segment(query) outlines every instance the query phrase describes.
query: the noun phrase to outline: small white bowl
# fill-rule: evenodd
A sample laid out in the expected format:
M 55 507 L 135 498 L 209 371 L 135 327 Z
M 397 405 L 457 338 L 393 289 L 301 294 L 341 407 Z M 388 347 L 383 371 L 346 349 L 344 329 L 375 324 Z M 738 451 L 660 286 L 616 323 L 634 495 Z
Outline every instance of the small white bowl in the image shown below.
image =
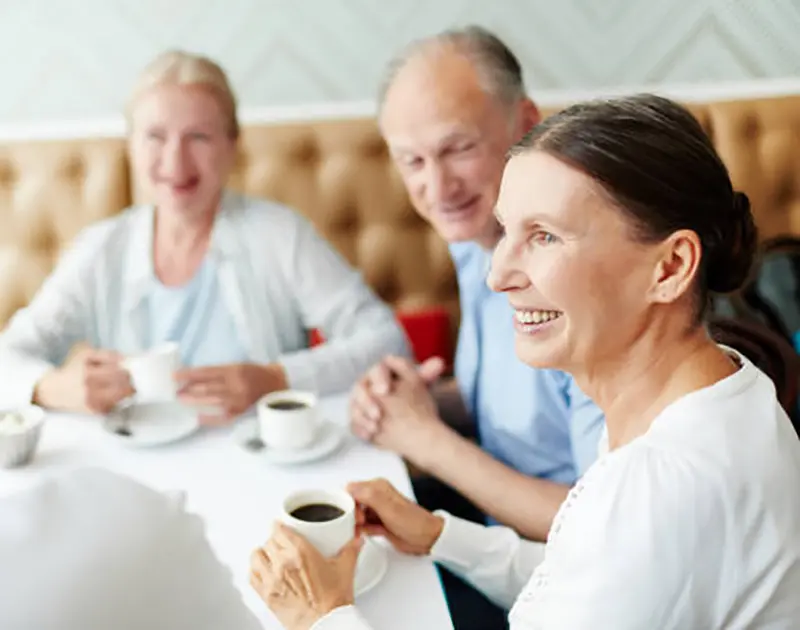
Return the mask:
M 43 408 L 33 405 L 30 405 L 10 410 L 0 410 L 0 422 L 6 413 L 13 413 L 20 414 L 24 419 L 24 424 L 19 430 L 5 431 L 0 427 L 0 468 L 8 469 L 23 466 L 30 463 L 36 451 L 40 438 L 42 428 L 46 414 Z

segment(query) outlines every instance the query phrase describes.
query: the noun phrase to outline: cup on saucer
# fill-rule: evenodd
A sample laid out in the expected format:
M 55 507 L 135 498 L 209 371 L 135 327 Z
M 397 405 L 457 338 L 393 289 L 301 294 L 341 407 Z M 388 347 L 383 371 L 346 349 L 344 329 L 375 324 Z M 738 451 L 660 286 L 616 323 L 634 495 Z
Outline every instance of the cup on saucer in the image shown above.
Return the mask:
M 355 535 L 356 518 L 354 500 L 346 491 L 337 489 L 311 489 L 292 492 L 284 499 L 280 516 L 282 522 L 303 536 L 325 556 L 331 557 L 337 554 Z
M 269 448 L 279 450 L 298 450 L 308 448 L 317 439 L 321 423 L 317 396 L 313 393 L 295 390 L 282 390 L 265 395 L 257 403 L 257 414 L 261 441 Z
M 178 344 L 173 342 L 167 342 L 143 353 L 127 356 L 122 363 L 123 368 L 128 371 L 133 388 L 136 393 L 134 399 L 136 403 L 154 403 L 175 401 L 177 394 L 177 386 L 174 380 L 174 373 L 180 368 L 180 353 Z

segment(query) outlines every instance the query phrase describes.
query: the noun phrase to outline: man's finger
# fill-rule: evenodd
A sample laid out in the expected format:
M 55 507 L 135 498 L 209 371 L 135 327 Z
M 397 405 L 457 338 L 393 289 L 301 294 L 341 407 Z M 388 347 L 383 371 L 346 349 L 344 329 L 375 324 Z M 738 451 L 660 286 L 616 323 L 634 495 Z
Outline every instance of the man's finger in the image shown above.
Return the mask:
M 402 380 L 413 382 L 421 380 L 416 367 L 406 358 L 392 355 L 388 355 L 384 360 L 385 365 Z
M 351 414 L 351 429 L 358 437 L 369 442 L 376 435 L 380 427 L 380 422 L 376 421 L 362 413 L 360 410 L 354 410 Z
M 421 379 L 427 384 L 431 384 L 441 377 L 446 368 L 445 361 L 440 357 L 431 357 L 418 366 L 417 371 Z
M 383 415 L 383 411 L 377 398 L 365 387 L 358 387 L 353 393 L 351 400 L 351 408 L 358 409 L 366 416 L 375 421 L 380 420 Z
M 382 361 L 371 368 L 368 374 L 369 385 L 369 389 L 379 396 L 390 394 L 392 390 L 394 376 L 388 365 Z

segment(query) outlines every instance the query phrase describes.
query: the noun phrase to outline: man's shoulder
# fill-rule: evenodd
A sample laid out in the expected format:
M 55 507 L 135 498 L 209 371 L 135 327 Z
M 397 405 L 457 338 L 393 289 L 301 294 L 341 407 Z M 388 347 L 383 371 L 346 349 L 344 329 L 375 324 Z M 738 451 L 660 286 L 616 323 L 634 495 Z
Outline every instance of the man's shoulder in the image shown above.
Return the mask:
M 479 260 L 486 260 L 492 255 L 475 242 L 469 241 L 461 241 L 459 242 L 448 243 L 448 249 L 453 260 L 457 268 L 462 265 L 466 265 Z

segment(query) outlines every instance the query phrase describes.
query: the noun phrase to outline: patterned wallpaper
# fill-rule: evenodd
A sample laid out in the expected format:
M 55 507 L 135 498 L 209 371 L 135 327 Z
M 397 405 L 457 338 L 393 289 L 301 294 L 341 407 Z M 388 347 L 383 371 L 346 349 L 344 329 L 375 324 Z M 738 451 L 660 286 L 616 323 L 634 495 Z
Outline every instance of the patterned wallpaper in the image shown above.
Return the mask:
M 216 57 L 230 73 L 243 105 L 253 108 L 371 100 L 382 69 L 395 48 L 412 38 L 455 24 L 474 22 L 493 28 L 510 43 L 523 60 L 531 89 L 593 89 L 631 85 L 688 83 L 800 76 L 800 4 L 795 0 L 26 0 L 0 0 L 0 68 L 4 87 L 0 107 L 0 124 L 116 115 L 137 72 L 154 54 L 166 47 L 183 47 Z

